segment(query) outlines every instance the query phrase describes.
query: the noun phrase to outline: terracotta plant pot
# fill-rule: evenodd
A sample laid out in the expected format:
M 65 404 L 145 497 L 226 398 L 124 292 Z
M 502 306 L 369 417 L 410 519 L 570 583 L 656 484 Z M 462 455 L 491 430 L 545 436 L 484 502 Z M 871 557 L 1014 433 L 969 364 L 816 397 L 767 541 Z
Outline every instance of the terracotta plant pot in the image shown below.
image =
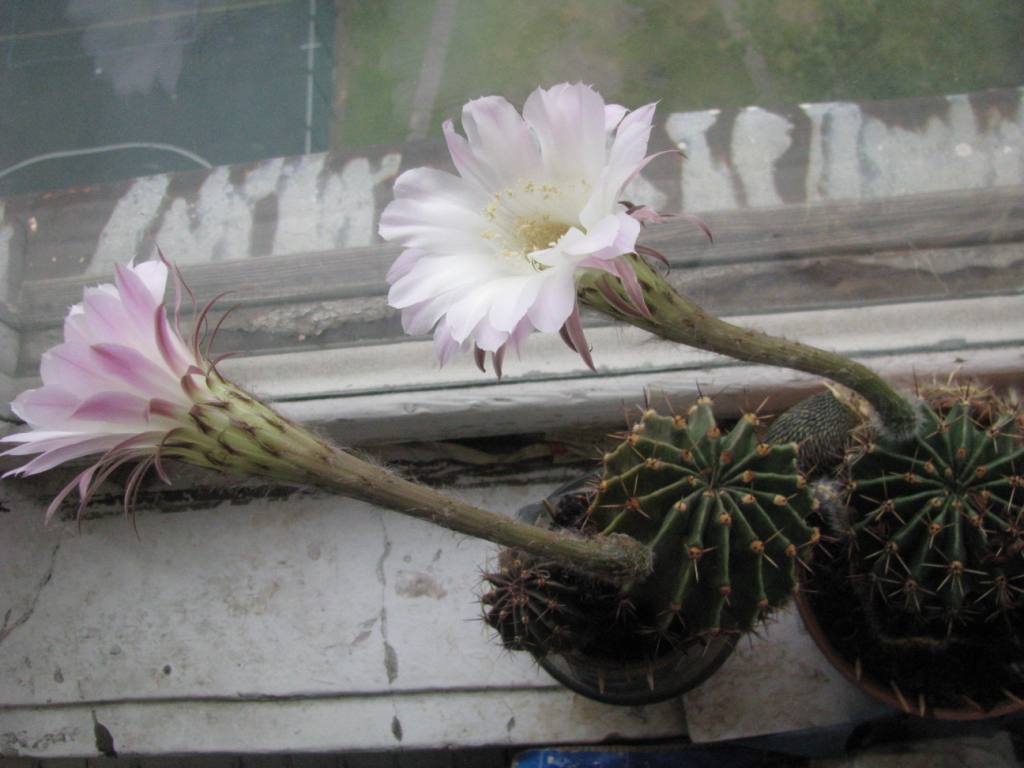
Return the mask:
M 632 706 L 654 703 L 676 697 L 700 685 L 718 669 L 733 651 L 737 636 L 724 634 L 709 639 L 706 643 L 695 642 L 683 648 L 670 649 L 652 660 L 611 658 L 576 652 L 550 653 L 537 658 L 539 665 L 557 681 L 580 695 L 604 703 Z M 566 496 L 583 493 L 597 475 L 590 473 L 564 484 L 550 495 L 546 501 L 521 508 L 517 514 L 518 518 L 535 525 L 551 525 L 550 509 L 556 508 L 560 499 Z
M 819 616 L 820 601 L 830 601 L 836 614 L 846 611 L 850 622 L 858 622 L 858 609 L 854 604 L 857 599 L 852 589 L 834 588 L 818 589 L 813 575 L 806 578 L 801 590 L 796 596 L 796 603 L 803 622 L 821 652 L 838 671 L 852 683 L 873 698 L 901 712 L 917 717 L 951 721 L 972 721 L 998 718 L 1024 710 L 1024 700 L 1007 691 L 1004 679 L 993 680 L 992 688 L 993 696 L 989 706 L 982 706 L 964 696 L 962 706 L 934 705 L 928 701 L 925 694 L 908 689 L 903 691 L 899 684 L 878 679 L 870 668 L 839 650 L 827 624 Z M 937 655 L 934 669 L 920 669 L 925 678 L 942 680 L 948 672 Z M 882 652 L 882 644 L 869 639 L 857 649 L 863 650 L 865 655 Z

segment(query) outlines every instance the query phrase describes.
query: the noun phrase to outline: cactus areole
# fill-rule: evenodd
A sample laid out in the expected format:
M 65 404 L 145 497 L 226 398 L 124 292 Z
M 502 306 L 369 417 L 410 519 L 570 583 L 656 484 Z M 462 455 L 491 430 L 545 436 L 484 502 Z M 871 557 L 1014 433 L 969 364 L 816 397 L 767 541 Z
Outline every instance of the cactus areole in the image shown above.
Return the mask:
M 797 585 L 797 571 L 805 566 L 819 535 L 804 521 L 814 505 L 804 479 L 796 470 L 796 444 L 771 445 L 758 440 L 756 415 L 746 414 L 727 432 L 718 427 L 708 398 L 702 398 L 684 414 L 669 416 L 647 410 L 614 450 L 604 455 L 601 479 L 588 497 L 567 497 L 554 516 L 565 523 L 575 518 L 581 528 L 594 534 L 625 534 L 648 545 L 655 556 L 652 576 L 616 587 L 516 552 L 505 551 L 498 572 L 487 575 L 492 588 L 484 597 L 485 616 L 509 648 L 529 651 L 539 657 L 570 652 L 609 659 L 649 662 L 648 683 L 653 690 L 655 661 L 664 654 L 749 631 L 792 595 Z

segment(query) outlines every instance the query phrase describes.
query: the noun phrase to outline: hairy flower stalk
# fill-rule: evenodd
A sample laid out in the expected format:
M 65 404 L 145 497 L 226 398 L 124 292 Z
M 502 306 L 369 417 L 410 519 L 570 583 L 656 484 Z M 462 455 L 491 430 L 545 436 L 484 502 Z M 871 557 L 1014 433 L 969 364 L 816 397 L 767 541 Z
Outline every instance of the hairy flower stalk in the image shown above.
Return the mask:
M 79 517 L 98 487 L 122 465 L 135 464 L 126 482 L 125 511 L 130 511 L 145 474 L 151 469 L 169 483 L 163 460 L 171 458 L 218 471 L 315 486 L 427 520 L 455 531 L 565 562 L 613 581 L 647 576 L 652 558 L 648 549 L 626 535 L 593 539 L 541 529 L 474 506 L 405 479 L 333 445 L 281 415 L 223 376 L 201 348 L 201 333 L 210 304 L 199 315 L 189 345 L 178 332 L 177 303 L 172 323 L 162 302 L 170 269 L 162 262 L 149 262 L 133 266 L 117 266 L 115 284 L 86 289 L 84 301 L 71 309 L 64 325 L 65 342 L 45 353 L 41 365 L 43 387 L 22 393 L 11 406 L 32 428 L 1 439 L 16 446 L 3 455 L 40 454 L 4 476 L 36 474 L 73 459 L 99 454 L 99 458 L 75 477 L 52 501 L 45 516 L 49 520 L 68 496 L 77 490 Z
M 640 256 L 632 255 L 630 261 L 642 291 L 646 311 L 638 311 L 619 281 L 609 279 L 606 274 L 593 270 L 582 271 L 576 283 L 580 302 L 617 320 L 634 325 L 666 339 L 749 362 L 795 369 L 827 378 L 849 387 L 859 393 L 873 406 L 882 425 L 888 434 L 896 438 L 912 435 L 917 425 L 917 408 L 871 369 L 841 355 L 798 342 L 739 327 L 711 315 L 695 303 L 679 294 L 663 276 Z
M 583 570 L 616 579 L 645 575 L 651 569 L 650 551 L 626 535 L 595 540 L 542 529 L 476 507 L 428 487 L 407 480 L 334 445 L 284 418 L 211 368 L 206 378 L 216 399 L 198 405 L 191 414 L 196 426 L 165 444 L 165 454 L 199 465 L 220 471 L 268 477 L 277 480 L 312 485 L 398 511 L 468 535 L 519 548 L 577 566 Z

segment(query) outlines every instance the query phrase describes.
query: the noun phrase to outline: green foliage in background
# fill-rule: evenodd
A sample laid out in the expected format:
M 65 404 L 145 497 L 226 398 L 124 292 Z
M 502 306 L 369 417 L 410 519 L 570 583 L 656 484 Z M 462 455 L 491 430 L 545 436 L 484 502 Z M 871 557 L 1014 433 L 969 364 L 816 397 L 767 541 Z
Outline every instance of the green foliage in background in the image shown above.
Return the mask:
M 447 35 L 447 53 L 441 65 L 439 89 L 431 112 L 429 136 L 436 138 L 443 119 L 458 118 L 465 100 L 497 92 L 518 106 L 537 85 L 579 80 L 594 84 L 607 100 L 634 106 L 659 99 L 662 114 L 681 110 L 811 101 L 883 99 L 955 93 L 1024 84 L 1024 0 L 731 0 L 739 25 L 728 25 L 722 11 L 728 0 L 516 0 L 458 0 Z M 407 139 L 414 95 L 431 37 L 436 4 L 431 0 L 383 0 L 346 4 L 341 44 L 344 107 L 335 130 L 335 145 L 346 147 L 399 143 Z M 749 44 L 760 56 L 760 63 L 745 56 Z M 758 93 L 754 81 L 761 81 L 769 91 Z M 753 78 L 748 64 L 762 69 Z
M 885 99 L 955 93 L 1024 84 L 1024 3 L 1019 0 L 742 0 L 742 19 L 757 50 L 762 54 L 780 100 L 789 103 L 807 101 Z

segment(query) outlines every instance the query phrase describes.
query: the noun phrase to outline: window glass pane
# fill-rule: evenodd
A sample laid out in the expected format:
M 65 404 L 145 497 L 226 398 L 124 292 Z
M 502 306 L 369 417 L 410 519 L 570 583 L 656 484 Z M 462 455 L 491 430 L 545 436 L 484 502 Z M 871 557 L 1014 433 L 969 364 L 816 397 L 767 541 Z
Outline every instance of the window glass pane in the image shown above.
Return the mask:
M 422 165 L 452 169 L 440 128 L 471 98 L 500 93 L 518 108 L 535 87 L 577 80 L 593 84 L 608 101 L 632 108 L 657 100 L 650 151 L 681 148 L 688 157 L 662 156 L 646 167 L 623 196 L 663 211 L 699 214 L 715 232 L 714 244 L 683 218 L 646 228 L 642 241 L 668 256 L 675 285 L 713 312 L 756 319 L 786 313 L 824 334 L 819 343 L 877 352 L 962 340 L 964 347 L 1011 343 L 1015 325 L 996 339 L 988 325 L 968 320 L 966 329 L 900 322 L 911 303 L 946 302 L 933 314 L 951 325 L 968 300 L 1006 299 L 997 311 L 1017 318 L 1024 277 L 1020 191 L 1024 176 L 1024 4 L 1017 0 L 518 0 L 0 0 L 0 261 L 8 271 L 0 312 L 21 335 L 10 369 L 20 378 L 34 376 L 41 351 L 58 338 L 64 313 L 86 284 L 108 279 L 114 263 L 154 257 L 157 244 L 184 270 L 203 302 L 228 289 L 241 306 L 222 326 L 219 345 L 248 354 L 322 353 L 400 343 L 421 344 L 423 381 L 476 385 L 478 373 L 432 370 L 428 336 L 410 341 L 387 302 L 385 273 L 400 249 L 380 241 L 376 225 L 399 172 Z M 884 306 L 902 335 L 898 342 L 865 326 L 831 325 L 814 312 L 858 312 L 867 305 Z M 653 353 L 618 347 L 604 353 L 607 366 L 643 370 Z M 554 366 L 536 375 L 580 375 L 555 338 L 548 349 Z M 354 380 L 351 370 L 317 381 L 318 392 L 334 392 Z M 395 386 L 387 374 L 366 374 L 362 389 Z M 601 329 L 602 318 L 586 317 L 587 328 Z M 314 398 L 312 385 L 289 396 Z M 995 303 L 969 310 L 995 313 Z M 800 337 L 797 324 L 781 332 Z
M 326 150 L 330 140 L 335 4 L 323 0 L 3 0 L 0 13 L 0 196 L 79 186 L 118 179 Z

